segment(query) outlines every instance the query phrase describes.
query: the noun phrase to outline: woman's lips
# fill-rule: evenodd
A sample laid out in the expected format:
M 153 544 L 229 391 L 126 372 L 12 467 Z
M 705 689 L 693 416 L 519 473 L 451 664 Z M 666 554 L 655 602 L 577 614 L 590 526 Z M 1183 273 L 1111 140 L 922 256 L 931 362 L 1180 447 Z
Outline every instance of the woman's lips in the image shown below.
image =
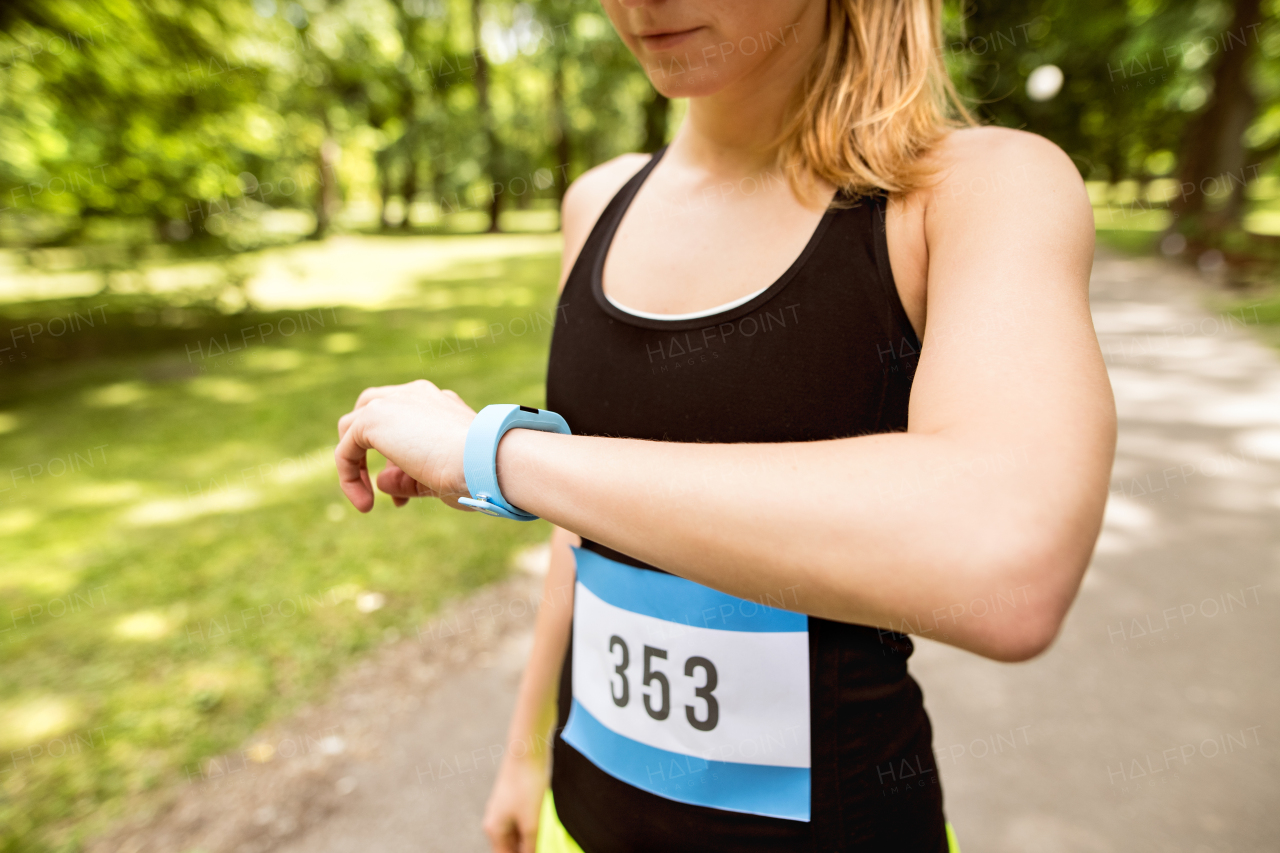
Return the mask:
M 650 35 L 640 35 L 640 39 L 645 48 L 652 51 L 659 51 L 671 49 L 681 45 L 703 28 L 696 27 L 687 30 Z

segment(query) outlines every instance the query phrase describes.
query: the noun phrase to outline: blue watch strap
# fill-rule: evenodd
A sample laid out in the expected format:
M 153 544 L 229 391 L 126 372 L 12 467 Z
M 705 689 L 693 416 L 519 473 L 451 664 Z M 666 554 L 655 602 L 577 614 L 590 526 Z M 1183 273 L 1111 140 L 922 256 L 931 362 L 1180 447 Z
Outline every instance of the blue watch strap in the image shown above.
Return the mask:
M 572 434 L 567 422 L 558 413 L 512 404 L 487 405 L 477 415 L 468 430 L 464 451 L 464 475 L 471 498 L 459 498 L 459 503 L 473 508 L 488 515 L 522 521 L 531 521 L 538 517 L 513 506 L 504 498 L 499 488 L 496 467 L 496 455 L 501 438 L 511 429 L 522 428 L 566 434 Z

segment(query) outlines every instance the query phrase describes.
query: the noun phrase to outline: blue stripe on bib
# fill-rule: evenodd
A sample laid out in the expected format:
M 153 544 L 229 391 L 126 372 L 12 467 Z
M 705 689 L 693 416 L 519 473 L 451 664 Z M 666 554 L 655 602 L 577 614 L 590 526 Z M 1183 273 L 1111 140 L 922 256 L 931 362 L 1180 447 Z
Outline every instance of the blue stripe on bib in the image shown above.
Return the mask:
M 738 598 L 677 576 L 628 566 L 581 548 L 574 548 L 578 581 L 605 602 L 636 613 L 695 627 L 742 632 L 806 632 L 809 618 L 804 614 L 765 606 L 754 601 Z
M 802 821 L 810 820 L 810 769 L 806 768 L 759 765 L 707 760 L 652 747 L 610 731 L 574 700 L 562 738 L 603 770 L 625 782 L 659 796 L 685 803 L 731 811 Z

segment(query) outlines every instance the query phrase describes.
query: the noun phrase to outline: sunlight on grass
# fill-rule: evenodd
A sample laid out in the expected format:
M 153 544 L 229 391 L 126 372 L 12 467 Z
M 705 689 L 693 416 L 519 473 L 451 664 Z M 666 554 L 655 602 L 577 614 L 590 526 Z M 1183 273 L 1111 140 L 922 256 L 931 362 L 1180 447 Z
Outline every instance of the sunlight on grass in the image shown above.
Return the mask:
M 517 210 L 505 211 L 500 214 L 500 222 L 503 228 L 512 231 L 553 231 L 559 227 L 559 211 L 554 209 L 546 210 Z
M 199 377 L 189 382 L 188 389 L 195 395 L 219 402 L 236 404 L 256 402 L 259 398 L 259 392 L 251 385 L 246 382 L 236 379 L 216 377 Z
M 483 319 L 475 318 L 462 318 L 454 322 L 452 330 L 452 334 L 460 338 L 470 338 L 483 337 L 487 330 L 487 325 Z
M 296 458 L 289 458 L 270 465 L 266 475 L 270 483 L 288 485 L 325 478 L 335 481 L 337 476 L 334 454 L 335 446 L 331 445 L 301 454 Z
M 129 381 L 116 383 L 88 392 L 84 395 L 84 401 L 86 405 L 97 408 L 107 408 L 127 406 L 140 402 L 148 396 L 148 391 L 141 383 Z
M 302 354 L 294 350 L 259 347 L 250 350 L 244 354 L 245 365 L 248 369 L 261 372 L 285 372 L 297 369 L 304 364 L 305 359 Z
M 41 515 L 29 509 L 22 508 L 0 513 L 0 535 L 8 535 L 18 533 L 33 527 L 42 519 Z
M 46 551 L 20 555 L 0 564 L 0 588 L 5 591 L 4 601 L 9 602 L 0 616 L 0 624 L 11 630 L 38 625 L 32 614 L 44 615 L 44 609 L 50 596 L 61 596 L 76 589 L 83 580 L 82 573 L 60 562 L 51 566 L 50 561 L 55 558 Z M 10 635 L 3 638 L 7 641 L 16 642 L 22 638 Z
M 357 336 L 347 332 L 338 332 L 326 336 L 324 343 L 325 348 L 328 352 L 336 354 L 344 354 L 357 351 L 361 345 Z
M 30 745 L 66 732 L 78 723 L 82 714 L 76 702 L 69 698 L 50 695 L 42 695 L 30 698 L 23 698 L 0 707 L 0 748 L 11 748 Z
M 116 636 L 132 640 L 155 640 L 165 637 L 173 631 L 174 626 L 166 616 L 156 611 L 145 611 L 126 616 L 117 621 L 113 632 Z
M 280 309 L 343 305 L 373 309 L 413 303 L 416 283 L 425 277 L 440 278 L 484 277 L 459 269 L 469 264 L 500 261 L 540 254 L 559 254 L 562 239 L 558 233 L 538 233 L 419 238 L 339 235 L 320 243 L 307 242 L 242 254 L 237 259 L 251 269 L 246 291 L 257 308 Z M 96 271 L 33 272 L 19 263 L 17 253 L 1 252 L 0 263 L 8 270 L 0 279 L 0 303 L 90 296 L 102 290 L 102 275 Z M 226 272 L 220 264 L 204 260 L 145 264 L 137 270 L 131 287 L 118 286 L 121 291 L 167 294 L 208 287 L 220 281 Z
M 452 289 L 434 289 L 422 294 L 422 301 L 428 307 L 441 310 L 456 307 L 484 306 L 493 307 L 500 307 L 504 305 L 525 306 L 533 303 L 534 293 L 526 288 L 481 288 L 467 287 Z
M 119 481 L 81 484 L 68 491 L 61 501 L 62 506 L 79 507 L 90 507 L 116 505 L 138 499 L 144 492 L 143 486 L 137 481 Z
M 1166 210 L 1116 206 L 1094 208 L 1095 226 L 1100 230 L 1122 230 L 1161 231 L 1167 228 L 1172 220 L 1172 215 Z
M 126 524 L 136 527 L 146 527 L 179 523 L 212 514 L 245 511 L 256 507 L 263 501 L 260 492 L 246 489 L 236 489 L 191 498 L 150 501 L 128 511 L 122 519 Z

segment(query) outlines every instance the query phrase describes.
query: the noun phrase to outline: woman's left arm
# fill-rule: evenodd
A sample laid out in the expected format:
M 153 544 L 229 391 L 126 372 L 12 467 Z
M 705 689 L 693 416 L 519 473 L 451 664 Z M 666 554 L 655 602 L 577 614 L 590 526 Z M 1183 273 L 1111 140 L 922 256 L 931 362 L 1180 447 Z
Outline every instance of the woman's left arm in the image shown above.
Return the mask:
M 1023 660 L 1044 650 L 1056 635 L 1090 558 L 1105 505 L 1115 438 L 1114 403 L 1089 313 L 1087 292 L 1093 245 L 1092 212 L 1080 178 L 1067 156 L 1039 136 L 984 128 L 947 145 L 944 175 L 930 195 L 923 220 L 928 248 L 927 323 L 911 398 L 908 431 L 817 442 L 770 444 L 690 444 L 510 431 L 497 452 L 500 488 L 511 503 L 591 540 L 723 592 L 824 617 L 930 637 L 1000 660 Z M 365 447 L 376 448 L 439 497 L 466 494 L 460 456 L 470 409 L 426 382 L 362 394 L 360 407 L 343 419 L 338 461 L 344 489 L 360 509 L 373 506 L 367 475 L 360 479 Z M 378 483 L 395 494 L 397 468 Z

